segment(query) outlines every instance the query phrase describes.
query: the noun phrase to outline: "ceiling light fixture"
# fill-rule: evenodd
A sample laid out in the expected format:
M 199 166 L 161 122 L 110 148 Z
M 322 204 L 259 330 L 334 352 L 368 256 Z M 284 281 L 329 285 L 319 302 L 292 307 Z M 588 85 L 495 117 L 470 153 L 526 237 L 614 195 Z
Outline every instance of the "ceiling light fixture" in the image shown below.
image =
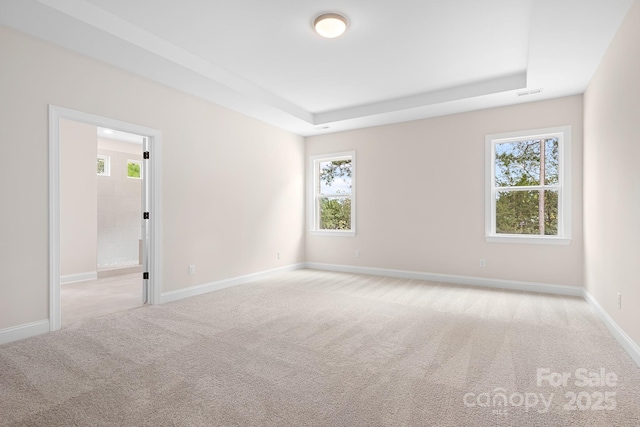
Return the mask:
M 319 16 L 314 20 L 314 30 L 321 36 L 327 38 L 334 38 L 343 34 L 347 27 L 347 21 L 345 17 L 336 13 L 327 13 Z

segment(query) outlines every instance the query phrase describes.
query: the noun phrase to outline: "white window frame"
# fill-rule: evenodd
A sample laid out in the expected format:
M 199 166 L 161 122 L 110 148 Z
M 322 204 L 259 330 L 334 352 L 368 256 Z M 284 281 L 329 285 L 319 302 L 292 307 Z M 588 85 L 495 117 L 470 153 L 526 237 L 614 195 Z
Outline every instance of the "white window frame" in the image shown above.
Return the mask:
M 142 160 L 127 159 L 127 169 L 126 167 L 127 178 L 134 179 L 142 179 L 143 177 L 143 171 Z M 134 163 L 139 165 L 140 167 L 140 177 L 132 177 L 128 175 L 128 167 L 129 163 Z
M 102 159 L 104 162 L 105 167 L 104 172 L 105 173 L 99 174 L 101 173 L 97 173 L 98 176 L 110 176 L 111 171 L 110 170 L 110 156 L 102 155 L 97 155 L 97 159 Z
M 311 235 L 331 236 L 354 237 L 356 234 L 356 151 L 341 152 L 309 156 L 308 179 L 308 221 Z M 319 175 L 319 166 L 321 162 L 332 161 L 338 160 L 351 160 L 351 226 L 351 230 L 329 230 L 319 229 L 319 198 L 318 189 L 320 188 Z
M 572 197 L 571 184 L 571 126 L 556 127 L 507 133 L 487 135 L 485 139 L 485 237 L 487 242 L 508 243 L 523 243 L 568 245 L 571 241 L 571 201 Z M 530 235 L 500 234 L 496 233 L 496 199 L 495 172 L 495 144 L 545 138 L 558 137 L 559 161 L 559 182 L 557 186 L 558 192 L 558 235 Z

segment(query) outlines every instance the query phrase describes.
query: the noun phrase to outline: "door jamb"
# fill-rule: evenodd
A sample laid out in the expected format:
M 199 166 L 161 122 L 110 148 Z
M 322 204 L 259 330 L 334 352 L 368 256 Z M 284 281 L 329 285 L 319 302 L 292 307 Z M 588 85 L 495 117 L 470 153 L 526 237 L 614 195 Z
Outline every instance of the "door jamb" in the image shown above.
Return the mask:
M 162 152 L 161 131 L 156 129 L 53 105 L 49 105 L 49 317 L 50 331 L 61 329 L 60 272 L 60 146 L 59 123 L 60 119 L 66 119 L 148 137 L 150 154 L 149 165 L 149 171 L 145 171 L 147 179 L 149 179 L 151 216 L 150 223 L 149 260 L 149 304 L 154 305 L 161 303 L 162 278 L 161 272 L 162 260 L 161 180 Z

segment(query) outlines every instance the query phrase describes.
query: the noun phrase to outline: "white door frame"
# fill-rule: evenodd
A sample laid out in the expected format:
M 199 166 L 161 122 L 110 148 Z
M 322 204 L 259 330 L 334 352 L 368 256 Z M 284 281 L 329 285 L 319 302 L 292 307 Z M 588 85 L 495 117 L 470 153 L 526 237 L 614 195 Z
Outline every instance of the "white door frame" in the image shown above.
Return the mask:
M 66 119 L 148 137 L 150 154 L 149 165 L 149 171 L 145 171 L 146 177 L 149 181 L 150 214 L 149 269 L 149 305 L 161 304 L 162 277 L 161 272 L 162 261 L 161 230 L 161 169 L 162 163 L 161 134 L 159 130 L 49 104 L 49 314 L 50 332 L 61 328 L 60 273 L 60 145 L 59 125 L 60 119 Z

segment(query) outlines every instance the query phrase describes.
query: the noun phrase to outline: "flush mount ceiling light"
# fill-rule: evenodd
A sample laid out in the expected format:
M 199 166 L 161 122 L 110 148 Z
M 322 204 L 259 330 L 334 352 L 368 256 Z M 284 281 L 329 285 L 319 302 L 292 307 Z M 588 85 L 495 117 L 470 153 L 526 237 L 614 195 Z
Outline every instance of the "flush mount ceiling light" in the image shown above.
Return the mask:
M 344 33 L 347 27 L 347 21 L 345 17 L 336 13 L 328 13 L 318 16 L 314 21 L 314 28 L 319 35 L 326 38 L 334 38 L 339 36 Z

